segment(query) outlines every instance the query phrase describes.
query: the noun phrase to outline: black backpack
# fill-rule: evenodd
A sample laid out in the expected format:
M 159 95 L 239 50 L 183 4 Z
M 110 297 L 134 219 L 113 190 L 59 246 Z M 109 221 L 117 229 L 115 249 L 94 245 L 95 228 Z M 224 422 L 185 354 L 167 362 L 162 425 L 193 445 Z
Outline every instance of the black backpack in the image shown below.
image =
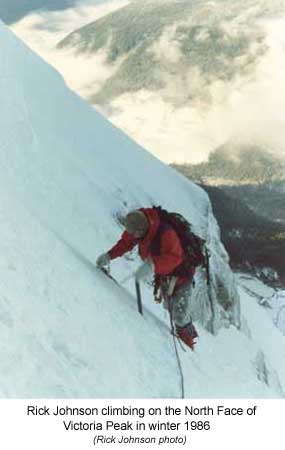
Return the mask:
M 182 247 L 186 254 L 186 257 L 182 264 L 173 272 L 173 275 L 182 276 L 186 276 L 192 272 L 194 267 L 201 266 L 206 269 L 207 277 L 207 281 L 209 281 L 209 253 L 206 246 L 206 241 L 192 232 L 191 225 L 181 214 L 167 211 L 159 207 L 154 207 L 160 218 L 160 225 L 156 234 L 152 241 L 151 250 L 154 254 L 159 254 L 161 246 L 161 237 L 164 231 L 168 228 L 173 228 L 179 237 Z

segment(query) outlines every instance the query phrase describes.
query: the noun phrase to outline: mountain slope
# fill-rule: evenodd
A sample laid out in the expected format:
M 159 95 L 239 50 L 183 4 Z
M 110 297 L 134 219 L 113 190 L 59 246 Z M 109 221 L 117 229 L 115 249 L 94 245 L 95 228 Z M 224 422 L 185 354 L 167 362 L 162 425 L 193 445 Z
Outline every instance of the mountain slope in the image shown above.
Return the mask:
M 212 153 L 207 162 L 198 164 L 172 165 L 179 171 L 193 181 L 201 183 L 211 199 L 214 213 L 221 228 L 221 238 L 231 258 L 232 267 L 259 272 L 265 269 L 272 268 L 269 281 L 275 281 L 276 271 L 284 284 L 284 255 L 285 245 L 284 240 L 285 230 L 282 218 L 285 203 L 283 190 L 284 180 L 284 160 L 278 154 L 277 150 L 271 152 L 259 146 L 233 143 L 228 143 Z
M 143 146 L 149 148 L 164 161 L 185 163 L 189 161 L 197 163 L 205 160 L 213 150 L 227 141 L 241 136 L 253 143 L 275 144 L 279 152 L 283 151 L 283 123 L 284 97 L 282 89 L 283 66 L 278 65 L 282 57 L 282 30 L 284 26 L 284 0 L 271 2 L 248 0 L 237 2 L 227 0 L 203 1 L 150 0 L 143 2 L 137 0 L 119 10 L 74 31 L 59 43 L 57 57 L 68 62 L 58 66 L 71 86 L 103 112 L 112 122 L 124 130 Z M 70 69 L 70 62 L 82 67 L 83 76 Z
M 144 89 L 155 92 L 159 91 L 162 97 L 176 107 L 186 105 L 195 100 L 211 103 L 211 94 L 207 87 L 216 81 L 227 82 L 233 80 L 238 76 L 245 76 L 253 69 L 267 49 L 264 34 L 256 22 L 264 13 L 264 9 L 256 7 L 255 1 L 249 0 L 242 6 L 227 1 L 213 2 L 197 2 L 165 0 L 150 0 L 143 2 L 137 0 L 115 12 L 110 14 L 71 33 L 58 44 L 58 48 L 71 48 L 78 54 L 85 53 L 89 56 L 102 50 L 106 51 L 106 63 L 110 70 L 110 76 L 99 90 L 90 94 L 92 101 L 98 104 L 105 104 L 128 92 L 134 93 Z
M 258 272 L 265 268 L 271 268 L 271 279 L 268 273 L 268 282 L 278 282 L 273 276 L 279 275 L 279 281 L 284 282 L 283 270 L 285 261 L 285 244 L 284 240 L 285 232 L 285 226 L 282 224 L 261 216 L 248 207 L 243 199 L 236 198 L 228 195 L 225 187 L 206 186 L 204 188 L 210 197 L 215 215 L 221 228 L 221 238 L 228 252 L 231 256 L 231 261 L 232 267 L 239 267 L 246 271 L 250 268 Z
M 269 148 L 259 144 L 234 142 L 228 142 L 213 151 L 209 156 L 208 160 L 199 164 L 193 164 L 177 165 L 177 168 L 182 170 L 185 174 L 195 181 L 199 181 L 205 184 L 222 185 L 245 185 L 249 184 L 262 186 L 263 185 L 276 186 L 284 184 L 285 180 L 285 162 L 279 147 L 275 147 Z
M 246 321 L 240 313 L 240 303 L 235 280 L 228 266 L 228 258 L 219 238 L 219 232 L 208 197 L 201 189 L 160 162 L 109 123 L 84 101 L 67 89 L 61 77 L 56 72 L 22 44 L 0 23 L 1 57 L 0 89 L 1 93 L 0 146 L 1 231 L 0 254 L 1 279 L 0 296 L 1 360 L 0 397 L 180 397 L 180 382 L 171 337 L 165 324 L 168 319 L 160 307 L 154 304 L 147 283 L 143 288 L 145 314 L 142 319 L 137 313 L 134 297 L 115 285 L 93 266 L 98 253 L 109 248 L 121 233 L 118 216 L 135 207 L 155 203 L 180 212 L 193 222 L 194 229 L 206 238 L 211 251 L 211 297 L 214 304 L 215 318 L 211 314 L 207 288 L 202 273 L 198 273 L 192 300 L 193 315 L 200 335 L 196 353 L 181 353 L 184 374 L 191 373 L 191 378 L 185 377 L 186 396 L 274 396 L 281 397 L 285 391 L 285 380 L 282 355 L 285 347 L 282 334 L 268 319 L 267 328 L 273 330 L 270 340 L 275 349 L 280 345 L 278 362 L 265 352 L 263 360 L 270 373 L 265 383 L 257 377 L 257 366 L 253 361 L 262 349 L 247 334 Z M 139 262 L 136 254 L 112 263 L 113 274 L 119 279 L 124 278 Z M 213 325 L 216 335 L 207 332 Z M 133 287 L 130 283 L 127 287 L 133 294 Z M 253 305 L 253 316 L 259 306 Z

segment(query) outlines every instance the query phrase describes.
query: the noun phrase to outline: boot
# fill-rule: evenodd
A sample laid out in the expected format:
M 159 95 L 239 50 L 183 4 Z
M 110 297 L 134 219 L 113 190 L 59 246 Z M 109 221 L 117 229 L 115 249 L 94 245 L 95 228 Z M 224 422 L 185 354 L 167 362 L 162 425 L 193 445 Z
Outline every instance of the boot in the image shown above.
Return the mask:
M 198 337 L 198 334 L 192 322 L 189 323 L 183 327 L 176 325 L 176 332 L 178 337 L 188 346 L 189 346 L 192 351 L 194 351 L 195 340 L 194 339 Z

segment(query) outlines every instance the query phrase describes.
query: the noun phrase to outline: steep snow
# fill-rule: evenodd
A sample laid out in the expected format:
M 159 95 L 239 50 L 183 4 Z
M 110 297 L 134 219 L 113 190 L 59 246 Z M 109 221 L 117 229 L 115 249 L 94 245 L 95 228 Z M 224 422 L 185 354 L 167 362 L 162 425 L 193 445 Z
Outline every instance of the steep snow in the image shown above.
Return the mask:
M 180 382 L 172 341 L 163 309 L 152 303 L 150 289 L 147 284 L 143 288 L 145 316 L 138 316 L 132 283 L 126 283 L 126 289 L 117 286 L 96 269 L 94 262 L 99 253 L 109 248 L 122 233 L 118 217 L 133 208 L 154 203 L 182 213 L 192 222 L 195 230 L 207 240 L 211 253 L 211 295 L 215 313 L 213 317 L 206 285 L 200 272 L 193 296 L 193 314 L 200 336 L 195 354 L 180 351 L 184 370 L 186 396 L 197 397 L 282 396 L 285 389 L 284 366 L 270 352 L 270 343 L 283 351 L 285 339 L 266 315 L 260 314 L 260 329 L 254 329 L 253 318 L 260 307 L 253 302 L 248 306 L 244 292 L 242 316 L 235 280 L 228 266 L 228 258 L 219 240 L 219 231 L 206 193 L 160 162 L 108 122 L 91 107 L 68 89 L 59 75 L 16 38 L 4 25 L 0 24 L 0 90 L 1 94 L 0 119 L 1 220 L 0 265 L 1 269 L 0 300 L 1 358 L 0 397 L 180 397 Z M 113 274 L 121 281 L 138 263 L 137 255 L 133 254 L 112 263 Z M 272 336 L 263 341 L 261 332 L 265 327 Z M 208 332 L 214 327 L 215 337 Z

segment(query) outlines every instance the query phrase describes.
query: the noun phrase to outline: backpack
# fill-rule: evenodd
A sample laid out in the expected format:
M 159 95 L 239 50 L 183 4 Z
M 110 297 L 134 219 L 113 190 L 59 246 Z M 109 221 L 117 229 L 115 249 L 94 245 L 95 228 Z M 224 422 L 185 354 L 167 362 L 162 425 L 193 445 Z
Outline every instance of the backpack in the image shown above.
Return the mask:
M 206 246 L 206 241 L 192 232 L 191 225 L 181 214 L 167 211 L 159 207 L 154 207 L 160 218 L 160 225 L 151 245 L 151 249 L 155 254 L 159 254 L 161 246 L 160 242 L 163 232 L 168 228 L 173 228 L 177 234 L 179 238 L 184 251 L 186 253 L 186 257 L 184 261 L 173 273 L 173 275 L 182 276 L 186 276 L 192 272 L 194 268 L 201 266 L 206 269 L 207 277 L 207 282 L 209 279 L 209 253 Z

